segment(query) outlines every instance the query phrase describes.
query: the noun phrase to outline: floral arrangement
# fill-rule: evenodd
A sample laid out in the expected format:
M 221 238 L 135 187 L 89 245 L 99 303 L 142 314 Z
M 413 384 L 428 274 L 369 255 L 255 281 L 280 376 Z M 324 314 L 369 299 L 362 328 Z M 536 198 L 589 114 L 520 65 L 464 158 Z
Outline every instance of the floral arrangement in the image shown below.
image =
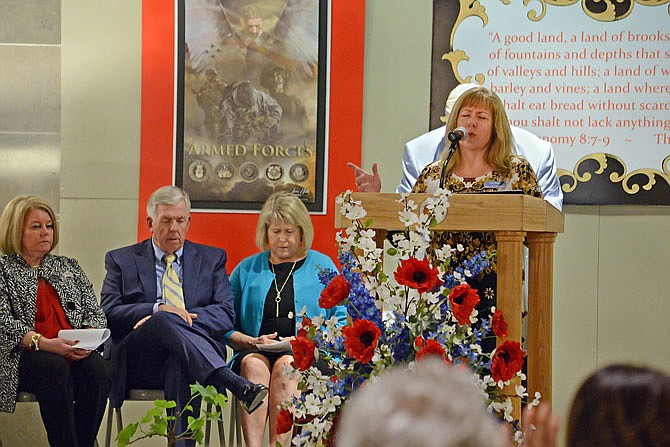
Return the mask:
M 332 446 L 338 415 L 348 396 L 360 386 L 391 366 L 416 362 L 427 356 L 439 356 L 452 365 L 465 365 L 476 376 L 488 408 L 513 426 L 516 441 L 520 441 L 521 434 L 517 421 L 513 420 L 511 399 L 503 393 L 513 382 L 516 395 L 527 399 L 526 389 L 521 385 L 524 353 L 518 341 L 506 340 L 491 353 L 483 352 L 480 344 L 485 338 L 496 336 L 505 339 L 508 327 L 500 310 L 491 309 L 491 318 L 479 319 L 475 307 L 479 301 L 477 291 L 470 288 L 465 279 L 475 276 L 490 264 L 486 252 L 479 253 L 458 266 L 450 266 L 451 253 L 464 248 L 446 246 L 430 251 L 431 227 L 446 218 L 449 193 L 444 189 L 418 206 L 406 194 L 399 196 L 402 209 L 398 215 L 406 230 L 393 234 L 387 257 L 398 265 L 392 276 L 385 273 L 382 265 L 383 249 L 377 247 L 370 221 L 363 221 L 367 213 L 348 190 L 338 198 L 341 213 L 352 225 L 337 234 L 341 272 L 322 271 L 319 278 L 326 286 L 318 300 L 323 309 L 345 304 L 349 317 L 348 325 L 337 328 L 335 319 L 305 318 L 296 338 L 291 342 L 294 355 L 294 370 L 290 373 L 299 375 L 301 395 L 285 405 L 281 410 L 277 428 L 278 433 L 288 432 L 296 425 L 292 445 Z

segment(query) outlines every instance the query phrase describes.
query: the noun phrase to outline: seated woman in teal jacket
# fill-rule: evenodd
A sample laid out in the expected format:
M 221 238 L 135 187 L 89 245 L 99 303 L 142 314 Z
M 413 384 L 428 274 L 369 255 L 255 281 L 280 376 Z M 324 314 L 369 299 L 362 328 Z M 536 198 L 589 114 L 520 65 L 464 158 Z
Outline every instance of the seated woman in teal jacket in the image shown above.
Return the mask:
M 328 256 L 310 249 L 314 232 L 308 212 L 303 202 L 296 196 L 287 192 L 278 192 L 269 197 L 262 208 L 257 227 L 256 244 L 263 251 L 244 260 L 235 268 L 230 278 L 234 298 L 235 316 L 235 329 L 226 334 L 229 344 L 237 351 L 232 363 L 233 370 L 252 382 L 266 385 L 269 389 L 269 399 L 254 413 L 239 412 L 246 445 L 250 447 L 261 446 L 266 421 L 269 417 L 269 445 L 275 446 L 278 441 L 285 446 L 290 444 L 290 433 L 277 436 L 276 423 L 279 411 L 278 406 L 297 394 L 298 380 L 285 375 L 285 367 L 293 362 L 290 346 L 284 349 L 279 345 L 274 348 L 270 345 L 295 336 L 301 324 L 295 317 L 304 309 L 306 316 L 312 318 L 319 315 L 329 318 L 335 316 L 342 326 L 346 323 L 346 309 L 341 305 L 328 310 L 319 307 L 318 300 L 323 287 L 318 278 L 320 269 L 337 269 Z

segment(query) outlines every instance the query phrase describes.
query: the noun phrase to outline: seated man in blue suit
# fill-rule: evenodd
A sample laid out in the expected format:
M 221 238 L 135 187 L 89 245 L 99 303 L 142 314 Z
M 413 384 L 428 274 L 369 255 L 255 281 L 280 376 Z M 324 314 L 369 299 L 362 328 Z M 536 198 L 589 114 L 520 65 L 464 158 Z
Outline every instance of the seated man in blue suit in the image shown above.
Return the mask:
M 155 191 L 149 199 L 147 206 L 147 222 L 153 237 L 137 244 L 107 252 L 105 260 L 106 274 L 101 293 L 101 303 L 107 317 L 113 340 L 112 356 L 113 382 L 110 398 L 113 407 L 120 407 L 129 388 L 165 389 L 166 399 L 177 401 L 177 411 L 190 399 L 189 385 L 196 382 L 214 386 L 223 394 L 228 388 L 238 399 L 245 410 L 250 413 L 260 406 L 268 391 L 265 386 L 252 383 L 231 371 L 226 364 L 224 334 L 233 329 L 234 313 L 231 290 L 226 269 L 227 256 L 224 250 L 187 241 L 186 236 L 190 223 L 190 201 L 186 192 L 175 186 L 165 186 Z M 183 431 L 186 417 L 177 429 Z
M 511 126 L 514 142 L 513 148 L 514 152 L 526 158 L 533 168 L 535 172 L 545 200 L 558 209 L 562 210 L 563 196 L 558 178 L 552 145 L 526 130 L 515 126 Z M 413 186 L 424 167 L 438 159 L 445 149 L 446 126 L 442 126 L 409 141 L 405 145 L 402 165 L 403 177 L 395 192 L 410 192 Z M 381 182 L 376 163 L 372 165 L 372 173 L 367 172 L 352 162 L 347 165 L 354 170 L 356 183 L 359 191 L 370 192 L 381 192 Z M 462 94 L 471 89 L 479 86 L 479 84 L 465 83 L 457 86 L 451 91 L 446 102 L 445 113 L 447 117 L 456 101 Z

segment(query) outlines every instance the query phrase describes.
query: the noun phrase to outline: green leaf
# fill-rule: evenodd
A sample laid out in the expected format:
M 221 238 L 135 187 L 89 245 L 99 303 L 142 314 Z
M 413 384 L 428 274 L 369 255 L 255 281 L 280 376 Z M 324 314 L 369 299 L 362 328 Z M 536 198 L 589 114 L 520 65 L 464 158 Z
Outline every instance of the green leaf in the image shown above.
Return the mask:
M 147 411 L 147 412 L 141 420 L 142 423 L 149 423 L 154 420 L 162 418 L 164 412 L 162 408 L 152 407 L 152 408 Z
M 215 387 L 210 385 L 205 388 L 196 384 L 200 387 L 197 391 L 202 397 L 206 402 L 213 403 L 210 401 L 213 401 L 219 393 Z
M 150 425 L 150 429 L 152 433 L 158 435 L 163 436 L 167 436 L 168 428 L 168 421 L 164 419 L 156 421 Z
M 132 437 L 136 432 L 139 426 L 139 423 L 134 423 L 126 425 L 119 433 L 116 438 L 119 447 L 124 447 L 129 444 Z
M 189 430 L 194 433 L 197 431 L 201 431 L 205 424 L 206 420 L 206 416 L 202 416 L 198 418 L 194 418 L 190 416 L 188 418 L 188 430 Z
M 228 397 L 227 396 L 220 393 L 217 393 L 217 395 L 214 402 L 213 403 L 218 407 L 222 407 L 226 405 L 228 401 Z
M 164 400 L 155 400 L 154 403 L 155 407 L 166 409 L 171 408 L 175 408 L 176 406 L 176 402 L 172 400 L 168 401 Z
M 198 382 L 195 383 L 190 385 L 189 387 L 191 391 L 191 395 L 194 396 L 199 394 L 200 395 L 204 396 L 205 390 L 208 389 L 204 387 Z
M 390 256 L 394 256 L 398 254 L 398 250 L 394 247 L 390 247 L 387 251 L 387 254 Z

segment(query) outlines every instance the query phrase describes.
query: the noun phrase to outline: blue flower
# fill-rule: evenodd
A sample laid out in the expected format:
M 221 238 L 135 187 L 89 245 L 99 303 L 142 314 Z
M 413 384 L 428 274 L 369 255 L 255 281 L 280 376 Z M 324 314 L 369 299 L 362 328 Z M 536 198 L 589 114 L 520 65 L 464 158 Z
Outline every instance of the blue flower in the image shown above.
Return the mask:
M 349 253 L 345 252 L 340 254 L 339 260 L 342 266 L 341 273 L 350 285 L 349 299 L 346 305 L 348 313 L 354 321 L 360 319 L 366 319 L 372 321 L 383 333 L 384 329 L 381 317 L 381 312 L 377 308 L 374 300 L 365 286 L 359 272 L 355 270 L 356 266 L 355 258 Z
M 461 278 L 465 279 L 465 277 L 476 277 L 483 271 L 490 266 L 490 263 L 486 251 L 483 251 L 474 255 L 469 259 L 464 260 L 461 265 L 454 268 L 454 271 L 458 273 Z M 450 289 L 462 283 L 462 281 L 456 279 L 455 274 L 451 273 L 444 276 L 444 286 L 449 289 Z M 466 269 L 470 273 L 466 276 Z

